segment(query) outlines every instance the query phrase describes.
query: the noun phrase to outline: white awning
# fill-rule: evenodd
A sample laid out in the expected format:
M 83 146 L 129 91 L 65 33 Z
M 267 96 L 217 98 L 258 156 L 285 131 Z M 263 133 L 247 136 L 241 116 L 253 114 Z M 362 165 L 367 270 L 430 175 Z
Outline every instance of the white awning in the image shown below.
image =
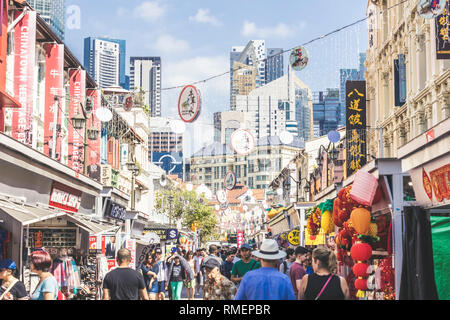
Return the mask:
M 77 225 L 81 228 L 87 231 L 92 235 L 98 235 L 106 233 L 115 233 L 121 227 L 119 226 L 104 222 L 91 219 L 91 218 L 75 214 L 67 214 L 66 219 L 72 222 Z
M 35 207 L 23 204 L 23 205 L 10 202 L 2 200 L 0 200 L 0 212 L 9 216 L 13 219 L 19 222 L 22 226 L 26 226 L 32 224 L 42 221 L 57 217 L 64 216 L 68 213 L 58 210 L 46 209 Z

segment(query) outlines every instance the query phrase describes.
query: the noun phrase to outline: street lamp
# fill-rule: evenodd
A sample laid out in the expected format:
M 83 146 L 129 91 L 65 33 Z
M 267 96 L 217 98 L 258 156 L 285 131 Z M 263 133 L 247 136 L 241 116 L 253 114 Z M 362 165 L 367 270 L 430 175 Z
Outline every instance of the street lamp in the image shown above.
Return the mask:
M 138 164 L 134 161 L 126 163 L 127 167 L 128 170 L 132 173 L 131 200 L 131 210 L 135 210 L 135 179 L 139 174 L 140 168 Z
M 174 199 L 173 195 L 169 195 L 168 197 L 169 205 L 169 224 L 172 228 L 172 209 L 173 199 Z

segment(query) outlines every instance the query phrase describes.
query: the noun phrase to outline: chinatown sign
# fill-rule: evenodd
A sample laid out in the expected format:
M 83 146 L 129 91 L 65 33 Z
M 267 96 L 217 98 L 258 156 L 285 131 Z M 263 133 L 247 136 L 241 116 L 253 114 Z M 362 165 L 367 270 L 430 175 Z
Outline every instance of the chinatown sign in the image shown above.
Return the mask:
M 50 196 L 49 205 L 55 207 L 68 211 L 73 212 L 78 212 L 81 202 L 81 198 L 82 192 L 54 181 L 53 183 L 52 190 Z
M 346 81 L 346 144 L 347 156 L 346 158 L 347 178 L 367 163 L 366 145 L 366 81 Z

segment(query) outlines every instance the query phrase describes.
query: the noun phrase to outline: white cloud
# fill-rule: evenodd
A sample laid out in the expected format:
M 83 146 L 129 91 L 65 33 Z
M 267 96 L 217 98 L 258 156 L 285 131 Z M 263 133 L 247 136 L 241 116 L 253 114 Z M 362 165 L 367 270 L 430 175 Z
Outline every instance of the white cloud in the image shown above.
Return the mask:
M 184 40 L 174 38 L 174 37 L 168 34 L 165 34 L 158 37 L 154 46 L 152 47 L 163 53 L 170 53 L 175 55 L 184 54 L 190 50 L 190 46 L 188 42 Z
M 287 25 L 283 23 L 278 23 L 278 25 L 274 27 L 257 27 L 254 22 L 245 21 L 243 27 L 242 31 L 242 35 L 248 37 L 269 38 L 273 38 L 277 37 L 281 38 L 285 38 L 291 35 L 293 30 Z
M 129 10 L 126 8 L 122 7 L 118 7 L 117 11 L 116 9 L 116 14 L 120 17 L 121 17 L 125 16 L 129 14 Z
M 137 6 L 134 11 L 135 16 L 148 20 L 152 21 L 152 22 L 157 20 L 164 15 L 165 11 L 165 7 L 160 5 L 157 1 L 149 1 L 141 3 L 139 6 Z
M 189 17 L 189 21 L 193 21 L 201 23 L 208 23 L 215 26 L 220 26 L 221 22 L 214 16 L 210 14 L 209 9 L 205 9 L 199 8 L 196 15 L 194 16 Z

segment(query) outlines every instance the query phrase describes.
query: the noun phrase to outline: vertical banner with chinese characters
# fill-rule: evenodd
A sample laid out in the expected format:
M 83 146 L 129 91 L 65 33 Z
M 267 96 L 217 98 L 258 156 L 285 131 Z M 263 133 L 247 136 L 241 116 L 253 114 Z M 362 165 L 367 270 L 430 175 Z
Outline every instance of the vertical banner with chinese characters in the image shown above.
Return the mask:
M 79 69 L 70 69 L 69 72 L 69 119 L 73 118 L 77 114 L 82 114 L 82 110 L 80 103 L 84 104 L 86 93 L 85 89 L 86 83 L 86 71 Z M 69 124 L 68 129 L 68 166 L 79 173 L 83 173 L 83 165 L 84 157 L 83 153 L 84 149 L 84 129 L 75 129 L 73 126 Z
M 44 153 L 51 158 L 54 146 L 56 149 L 56 158 L 59 162 L 61 155 L 61 127 L 62 113 L 64 102 L 64 92 L 63 88 L 64 72 L 64 44 L 46 43 L 44 46 L 46 52 L 45 83 L 45 103 L 44 126 Z M 53 134 L 55 117 L 56 119 L 56 141 L 53 141 Z
M 347 158 L 346 156 L 347 178 L 367 163 L 366 149 L 366 81 L 346 81 L 346 122 Z
M 101 95 L 100 90 L 90 89 L 87 91 L 87 95 L 92 101 L 92 113 L 90 118 L 87 123 L 89 128 L 95 128 L 99 133 L 97 136 L 96 140 L 88 140 L 89 146 L 87 149 L 88 175 L 93 179 L 100 182 L 100 161 L 101 163 L 100 155 L 101 157 L 100 149 L 101 139 L 100 134 L 101 128 L 101 124 L 100 120 L 96 117 L 96 112 L 101 106 Z
M 437 59 L 450 59 L 450 44 L 449 35 L 450 27 L 449 23 L 450 17 L 449 19 L 450 13 L 450 1 L 447 1 L 446 6 L 444 10 L 441 15 L 440 15 L 435 18 L 436 40 L 436 49 Z
M 238 230 L 237 233 L 237 248 L 239 249 L 244 243 L 244 231 L 240 230 Z
M 24 16 L 17 24 L 14 29 L 14 62 L 14 95 L 20 103 L 21 107 L 17 109 L 13 109 L 12 116 L 12 128 L 11 133 L 13 138 L 29 146 L 32 146 L 32 118 L 33 106 L 34 72 L 36 45 L 36 11 L 27 11 Z M 23 12 L 15 11 L 15 19 Z

